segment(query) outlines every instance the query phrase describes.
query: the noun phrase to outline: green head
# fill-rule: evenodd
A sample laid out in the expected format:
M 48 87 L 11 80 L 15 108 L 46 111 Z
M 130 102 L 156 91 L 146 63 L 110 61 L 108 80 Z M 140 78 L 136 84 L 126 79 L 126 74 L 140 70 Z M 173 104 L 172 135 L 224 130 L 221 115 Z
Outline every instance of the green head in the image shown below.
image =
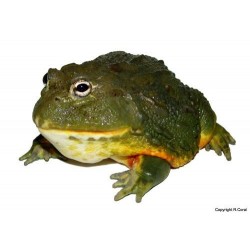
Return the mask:
M 121 80 L 117 76 L 117 69 L 113 70 L 104 65 L 99 62 L 91 61 L 80 65 L 74 64 L 70 64 L 63 67 L 59 70 L 55 69 L 51 69 L 45 74 L 43 81 L 45 85 L 41 93 L 41 96 L 34 108 L 33 115 L 33 119 L 38 128 L 49 129 L 77 130 L 86 131 L 110 131 L 125 128 L 136 128 L 140 126 L 141 121 L 141 117 L 134 102 L 125 85 L 121 86 Z

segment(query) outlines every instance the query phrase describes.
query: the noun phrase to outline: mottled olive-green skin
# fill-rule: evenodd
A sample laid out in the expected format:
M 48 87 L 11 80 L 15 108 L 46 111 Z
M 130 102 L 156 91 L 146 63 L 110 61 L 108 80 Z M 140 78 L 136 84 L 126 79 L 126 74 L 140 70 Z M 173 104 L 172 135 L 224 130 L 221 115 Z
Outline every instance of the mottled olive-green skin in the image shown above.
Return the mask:
M 146 138 L 149 143 L 156 147 L 160 146 L 167 149 L 171 154 L 192 157 L 198 152 L 201 133 L 209 133 L 213 130 L 217 119 L 208 102 L 200 92 L 181 83 L 175 76 L 164 64 L 164 62 L 148 56 L 140 55 L 134 55 L 123 52 L 112 52 L 80 65 L 74 64 L 66 65 L 59 70 L 51 68 L 48 72 L 48 82 L 42 91 L 41 97 L 36 104 L 33 113 L 33 118 L 37 126 L 50 128 L 89 131 L 110 131 L 122 128 L 131 128 L 130 133 Z M 70 92 L 70 87 L 79 79 L 84 79 L 93 85 L 91 93 L 84 97 L 78 97 Z

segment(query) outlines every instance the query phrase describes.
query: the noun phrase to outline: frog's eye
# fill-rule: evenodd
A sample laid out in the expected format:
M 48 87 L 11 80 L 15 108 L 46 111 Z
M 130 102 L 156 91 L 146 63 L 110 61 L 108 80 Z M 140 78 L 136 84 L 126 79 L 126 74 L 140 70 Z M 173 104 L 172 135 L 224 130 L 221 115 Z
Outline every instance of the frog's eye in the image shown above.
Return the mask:
M 82 80 L 75 82 L 73 86 L 73 91 L 76 96 L 83 97 L 88 95 L 91 91 L 92 87 L 90 83 L 86 81 Z
M 43 83 L 46 84 L 47 84 L 48 80 L 48 73 L 46 73 L 43 77 Z

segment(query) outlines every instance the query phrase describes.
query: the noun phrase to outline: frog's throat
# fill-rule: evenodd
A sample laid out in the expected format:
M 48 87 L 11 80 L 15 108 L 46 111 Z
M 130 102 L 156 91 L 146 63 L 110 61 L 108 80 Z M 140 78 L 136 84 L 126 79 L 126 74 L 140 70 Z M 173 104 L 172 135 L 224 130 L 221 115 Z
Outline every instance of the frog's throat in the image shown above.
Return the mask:
M 80 162 L 87 163 L 95 163 L 108 158 L 112 156 L 113 149 L 119 146 L 111 139 L 121 137 L 126 134 L 129 130 L 129 128 L 120 129 L 111 131 L 102 132 L 82 131 L 68 130 L 52 129 L 48 129 L 38 128 L 41 134 L 62 154 L 66 157 Z

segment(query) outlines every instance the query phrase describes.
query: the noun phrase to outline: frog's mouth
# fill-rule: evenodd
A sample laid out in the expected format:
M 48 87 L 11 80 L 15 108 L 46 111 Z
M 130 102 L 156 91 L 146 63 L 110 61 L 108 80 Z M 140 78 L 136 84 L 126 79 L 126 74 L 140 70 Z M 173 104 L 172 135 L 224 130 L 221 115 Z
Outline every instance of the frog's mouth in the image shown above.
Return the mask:
M 103 137 L 109 138 L 109 137 L 122 135 L 128 131 L 129 129 L 128 127 L 124 128 L 120 128 L 108 130 L 89 130 L 74 128 L 60 128 L 56 126 L 49 120 L 47 120 L 41 121 L 39 117 L 36 117 L 34 120 L 35 123 L 40 132 L 42 133 L 41 131 L 48 133 L 48 132 L 52 134 L 55 133 L 61 133 L 70 135 L 77 134 L 83 136 L 87 138 L 98 138 L 96 139 Z
M 86 131 L 80 130 L 60 129 L 53 129 L 38 127 L 39 130 L 41 134 L 48 135 L 57 135 L 55 134 L 61 135 L 68 136 L 68 139 L 71 140 L 77 140 L 78 137 L 82 138 L 80 139 L 83 140 L 94 140 L 106 139 L 114 137 L 121 136 L 125 134 L 129 131 L 129 128 L 124 128 L 111 131 Z

